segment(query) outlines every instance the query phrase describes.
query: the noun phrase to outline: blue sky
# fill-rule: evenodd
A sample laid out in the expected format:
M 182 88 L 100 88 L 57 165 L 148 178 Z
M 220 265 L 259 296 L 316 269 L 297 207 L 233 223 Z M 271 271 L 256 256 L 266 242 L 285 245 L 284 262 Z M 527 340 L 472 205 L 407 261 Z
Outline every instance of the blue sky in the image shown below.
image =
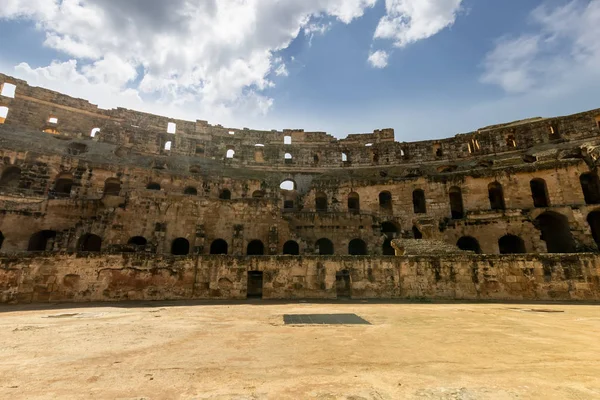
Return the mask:
M 202 119 L 232 127 L 266 129 L 300 128 L 330 132 L 338 137 L 390 127 L 395 129 L 398 142 L 447 137 L 488 125 L 536 116 L 563 115 L 600 107 L 600 44 L 600 0 L 501 1 L 461 0 L 238 0 L 174 0 L 167 9 L 159 0 L 130 0 L 125 6 L 120 0 L 7 0 L 9 5 L 0 11 L 0 37 L 11 38 L 0 47 L 0 70 L 42 86 L 87 99 L 106 108 L 121 106 L 186 119 Z M 368 60 L 375 51 L 388 56 L 379 64 Z

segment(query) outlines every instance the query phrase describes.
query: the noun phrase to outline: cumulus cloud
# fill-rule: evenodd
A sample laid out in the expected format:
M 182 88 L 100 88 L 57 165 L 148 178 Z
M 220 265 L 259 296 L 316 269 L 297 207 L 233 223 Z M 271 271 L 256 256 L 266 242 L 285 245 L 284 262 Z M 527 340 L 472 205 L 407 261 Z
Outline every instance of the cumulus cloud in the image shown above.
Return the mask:
M 368 60 L 372 67 L 382 69 L 380 68 L 384 68 L 388 65 L 388 61 L 389 55 L 386 51 L 381 50 L 377 50 L 377 51 L 371 53 L 369 56 Z
M 600 0 L 574 0 L 562 5 L 554 7 L 544 5 L 537 8 L 531 13 L 530 20 L 535 29 L 516 37 L 504 37 L 499 39 L 494 47 L 486 56 L 483 64 L 484 72 L 481 78 L 482 82 L 499 86 L 508 93 L 523 93 L 546 86 L 556 88 L 574 84 L 583 80 L 594 81 L 600 78 L 600 22 Z

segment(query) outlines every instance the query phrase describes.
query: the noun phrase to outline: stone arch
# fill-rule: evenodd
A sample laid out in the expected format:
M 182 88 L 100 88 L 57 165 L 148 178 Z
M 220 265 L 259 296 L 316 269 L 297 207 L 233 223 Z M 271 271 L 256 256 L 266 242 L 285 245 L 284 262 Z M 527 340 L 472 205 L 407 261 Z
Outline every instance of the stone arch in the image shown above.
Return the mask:
M 146 187 L 147 190 L 158 191 L 162 190 L 161 189 L 161 185 L 158 183 L 154 182 L 150 182 Z
M 247 253 L 245 253 L 249 256 L 260 256 L 264 255 L 265 251 L 265 247 L 262 241 L 258 240 L 253 240 L 247 244 Z
M 349 242 L 348 249 L 348 254 L 357 256 L 360 255 L 366 255 L 368 254 L 367 245 L 362 239 L 353 239 L 353 240 Z
M 300 250 L 299 245 L 296 241 L 290 240 L 285 243 L 283 247 L 283 255 L 298 255 L 300 254 Z
M 452 219 L 463 219 L 465 216 L 463 198 L 462 191 L 460 187 L 454 186 L 449 189 L 449 197 L 451 212 Z
M 530 181 L 530 185 L 534 206 L 534 207 L 538 208 L 542 208 L 549 207 L 550 205 L 546 181 L 540 178 L 535 178 Z
M 334 255 L 334 246 L 332 241 L 326 238 L 320 238 L 316 243 L 316 247 L 319 255 Z
M 592 172 L 580 174 L 580 182 L 584 196 L 586 204 L 600 204 L 600 180 L 597 174 Z
M 18 188 L 19 186 L 21 175 L 21 169 L 15 166 L 10 166 L 3 171 L 0 180 L 0 187 L 11 188 Z
M 49 230 L 45 230 L 36 233 L 31 236 L 28 245 L 28 251 L 32 252 L 36 252 L 51 251 L 53 248 L 54 241 L 57 235 L 56 231 Z
M 231 149 L 229 149 L 228 151 L 227 149 L 226 155 L 226 159 L 233 159 L 235 156 L 235 150 Z
M 210 249 L 210 254 L 213 255 L 227 255 L 228 253 L 228 244 L 225 240 L 221 239 L 217 239 L 212 242 Z
M 354 192 L 353 192 L 348 195 L 348 197 L 347 204 L 349 213 L 350 212 L 359 212 L 360 210 L 360 197 L 358 193 Z
M 393 206 L 392 194 L 388 191 L 381 191 L 379 195 L 379 204 L 382 209 L 384 209 L 391 210 Z
M 328 209 L 328 201 L 327 194 L 326 194 L 322 192 L 318 192 L 315 196 L 315 208 L 317 212 L 326 212 Z
M 492 210 L 504 210 L 506 209 L 504 196 L 503 189 L 502 185 L 498 181 L 488 184 L 488 192 L 490 204 Z
M 231 200 L 232 194 L 231 196 L 231 191 L 228 189 L 224 189 L 222 190 L 221 191 L 219 197 L 222 200 Z
M 417 214 L 423 214 L 427 213 L 426 204 L 425 192 L 421 189 L 417 189 L 413 191 L 413 205 L 414 213 Z
M 598 247 L 599 250 L 600 248 L 600 210 L 596 210 L 591 212 L 590 212 L 587 217 L 587 221 L 591 229 L 593 238 L 596 243 Z
M 193 196 L 197 196 L 198 194 L 197 188 L 193 186 L 187 186 L 184 190 L 184 194 L 187 195 Z
M 469 236 L 465 236 L 463 237 L 462 237 L 458 240 L 457 245 L 461 250 L 474 252 L 477 254 L 482 254 L 481 248 L 479 243 L 477 239 L 473 237 Z
M 56 196 L 63 197 L 68 197 L 70 196 L 74 181 L 73 180 L 73 175 L 69 173 L 63 173 L 58 176 L 56 180 L 54 185 L 53 192 Z
M 385 237 L 384 242 L 382 246 L 383 255 L 391 256 L 396 254 L 394 249 L 391 244 L 392 240 L 396 238 L 400 233 L 401 229 L 396 223 L 389 221 L 381 223 L 381 234 Z
M 115 196 L 119 196 L 121 189 L 121 181 L 117 178 L 107 178 L 104 184 L 104 189 L 103 191 L 104 195 Z
M 297 190 L 297 185 L 295 181 L 291 179 L 287 179 L 283 181 L 282 181 L 280 185 L 280 189 L 286 191 L 293 191 Z
M 174 240 L 173 241 L 171 247 L 171 254 L 177 256 L 182 256 L 189 255 L 190 251 L 190 244 L 188 240 L 184 238 L 178 238 Z
M 527 252 L 525 246 L 523 239 L 522 240 L 519 236 L 508 234 L 499 239 L 498 243 L 499 245 L 500 254 L 523 254 Z
M 83 252 L 100 252 L 102 245 L 102 240 L 100 236 L 93 234 L 88 233 L 83 235 L 79 238 L 77 246 L 77 250 Z
M 568 218 L 562 214 L 550 211 L 547 211 L 537 217 L 535 221 L 535 225 L 541 232 L 541 239 L 545 241 L 547 245 L 548 253 L 572 253 L 576 251 L 576 244 L 570 229 Z

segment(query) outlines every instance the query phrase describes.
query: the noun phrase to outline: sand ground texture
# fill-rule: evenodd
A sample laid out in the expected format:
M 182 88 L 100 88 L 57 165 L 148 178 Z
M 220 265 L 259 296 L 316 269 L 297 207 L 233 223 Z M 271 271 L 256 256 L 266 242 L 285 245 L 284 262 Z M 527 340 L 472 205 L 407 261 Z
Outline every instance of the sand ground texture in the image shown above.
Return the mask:
M 293 303 L 283 304 L 264 302 L 236 304 L 184 303 L 170 302 L 87 306 L 34 307 L 14 306 L 0 308 L 0 399 L 251 399 L 385 400 L 390 399 L 600 399 L 600 305 L 465 304 Z M 281 317 L 285 314 L 357 313 L 373 325 L 341 326 L 285 326 Z

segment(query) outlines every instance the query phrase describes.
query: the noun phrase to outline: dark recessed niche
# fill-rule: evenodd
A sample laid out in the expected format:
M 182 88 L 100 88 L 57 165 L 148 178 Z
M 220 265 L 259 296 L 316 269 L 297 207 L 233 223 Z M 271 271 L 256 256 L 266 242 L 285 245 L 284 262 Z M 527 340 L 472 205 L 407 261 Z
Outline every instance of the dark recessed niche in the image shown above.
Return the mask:
M 380 172 L 380 176 L 384 178 L 388 176 L 388 172 L 383 170 L 381 171 Z
M 88 146 L 82 143 L 78 143 L 76 142 L 68 145 L 67 150 L 68 154 L 76 156 L 87 152 L 88 150 Z
M 114 152 L 114 154 L 118 157 L 126 157 L 130 155 L 130 149 L 123 147 L 118 147 Z
M 537 157 L 532 155 L 524 155 L 523 157 L 523 161 L 526 163 L 533 163 L 537 162 Z
M 197 165 L 192 165 L 194 166 L 190 166 L 189 171 L 190 173 L 195 174 L 199 174 L 201 171 L 201 167 Z
M 483 168 L 489 168 L 493 166 L 494 164 L 495 163 L 491 160 L 480 160 L 477 164 L 478 167 Z
M 458 168 L 459 167 L 455 165 L 452 165 L 448 166 L 444 166 L 438 167 L 438 172 L 441 173 L 448 173 L 455 172 Z

